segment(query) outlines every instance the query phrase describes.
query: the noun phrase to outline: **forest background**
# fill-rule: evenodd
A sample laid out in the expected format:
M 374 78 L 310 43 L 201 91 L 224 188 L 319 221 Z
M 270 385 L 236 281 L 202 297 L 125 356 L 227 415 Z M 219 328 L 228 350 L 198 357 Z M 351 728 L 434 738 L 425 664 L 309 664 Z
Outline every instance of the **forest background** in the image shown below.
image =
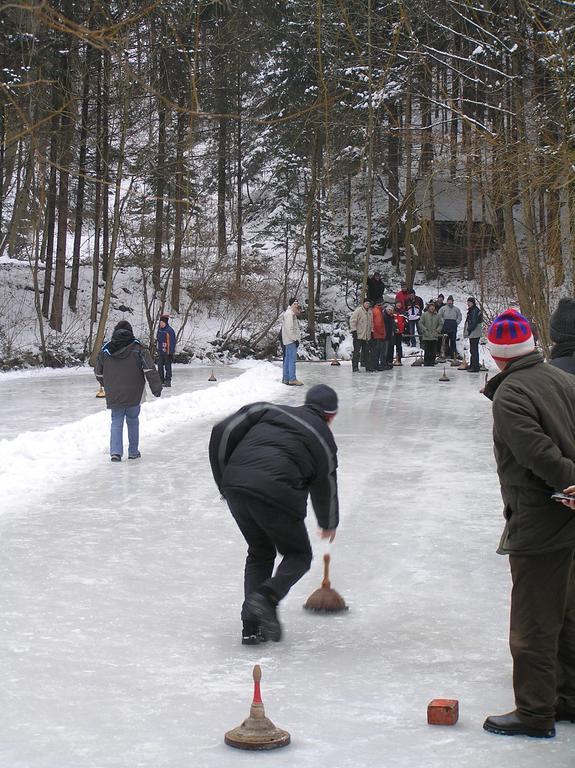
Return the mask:
M 443 272 L 478 293 L 486 317 L 513 302 L 537 325 L 545 348 L 549 314 L 560 295 L 574 295 L 575 219 L 575 4 L 564 0 L 416 0 L 202 0 L 20 2 L 0 4 L 0 359 L 3 367 L 31 363 L 58 365 L 91 358 L 116 319 L 138 317 L 146 328 L 151 349 L 160 312 L 171 313 L 182 346 L 199 314 L 214 318 L 212 353 L 265 356 L 276 347 L 277 319 L 291 293 L 306 299 L 306 353 L 321 355 L 326 336 L 345 332 L 347 314 L 364 291 L 367 275 L 378 267 L 389 286 L 435 279 Z M 450 207 L 438 200 L 447 191 Z

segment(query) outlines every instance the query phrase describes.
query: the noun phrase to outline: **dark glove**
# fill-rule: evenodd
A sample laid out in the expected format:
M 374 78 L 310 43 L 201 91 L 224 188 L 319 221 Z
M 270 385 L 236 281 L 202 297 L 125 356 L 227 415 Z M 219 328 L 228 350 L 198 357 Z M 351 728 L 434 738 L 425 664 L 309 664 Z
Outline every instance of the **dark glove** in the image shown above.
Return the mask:
M 168 361 L 171 363 L 173 362 L 174 355 L 172 354 L 171 354 L 167 356 Z
M 357 333 L 356 331 L 352 331 L 352 335 L 351 333 L 353 339 L 356 340 L 357 338 Z

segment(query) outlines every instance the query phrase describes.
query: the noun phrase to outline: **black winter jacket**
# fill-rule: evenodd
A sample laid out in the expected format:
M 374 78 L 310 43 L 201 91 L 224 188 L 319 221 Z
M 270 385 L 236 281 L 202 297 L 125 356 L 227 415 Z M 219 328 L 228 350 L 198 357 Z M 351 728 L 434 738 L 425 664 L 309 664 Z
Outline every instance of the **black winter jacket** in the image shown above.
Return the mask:
M 302 520 L 306 514 L 307 498 L 309 492 L 319 526 L 324 529 L 335 529 L 339 521 L 337 482 L 337 449 L 332 433 L 320 410 L 311 404 L 298 407 L 280 406 L 265 402 L 258 402 L 244 407 L 234 414 L 215 425 L 212 431 L 209 447 L 209 456 L 214 479 L 221 493 L 234 491 L 255 497 Z
M 505 554 L 526 555 L 575 547 L 575 512 L 551 499 L 551 494 L 575 483 L 575 378 L 544 362 L 539 352 L 535 351 L 515 360 L 503 371 L 486 384 L 485 393 L 493 402 L 493 426 L 494 448 L 507 522 L 498 552 Z
M 160 396 L 162 389 L 161 380 L 152 360 L 150 352 L 139 343 L 129 331 L 119 330 L 114 333 L 110 342 L 104 345 L 98 356 L 95 368 L 95 376 L 105 389 L 107 408 L 128 408 L 141 404 L 146 379 L 154 396 Z

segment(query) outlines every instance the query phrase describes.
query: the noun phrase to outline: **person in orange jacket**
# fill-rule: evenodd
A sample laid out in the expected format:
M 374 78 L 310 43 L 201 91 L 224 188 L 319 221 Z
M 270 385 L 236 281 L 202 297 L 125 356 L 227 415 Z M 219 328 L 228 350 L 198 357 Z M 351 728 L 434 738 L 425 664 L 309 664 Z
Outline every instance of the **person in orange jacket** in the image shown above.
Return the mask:
M 387 338 L 384 315 L 383 301 L 381 301 L 372 309 L 372 319 L 373 323 L 372 334 L 372 341 L 373 353 L 372 358 L 374 367 L 378 371 L 388 370 L 393 367 L 387 363 L 387 355 L 389 342 Z

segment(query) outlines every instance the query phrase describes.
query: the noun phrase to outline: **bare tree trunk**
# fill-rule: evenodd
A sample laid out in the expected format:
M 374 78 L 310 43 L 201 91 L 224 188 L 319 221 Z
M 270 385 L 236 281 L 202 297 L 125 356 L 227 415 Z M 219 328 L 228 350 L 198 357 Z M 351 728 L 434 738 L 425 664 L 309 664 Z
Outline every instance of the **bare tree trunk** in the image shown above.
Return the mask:
M 6 148 L 5 144 L 6 140 L 5 115 L 5 104 L 3 100 L 0 100 L 0 243 L 4 238 L 3 223 L 4 200 L 5 180 L 5 152 Z
M 160 291 L 160 279 L 162 263 L 162 257 L 164 206 L 165 174 L 166 146 L 166 121 L 167 117 L 165 104 L 162 99 L 158 99 L 158 148 L 156 174 L 156 195 L 155 218 L 153 264 L 152 275 L 154 290 Z
M 60 122 L 61 150 L 59 158 L 60 168 L 59 173 L 58 220 L 54 289 L 50 320 L 50 327 L 61 333 L 62 327 L 66 263 L 68 223 L 70 161 L 71 163 L 71 141 L 73 129 L 73 124 L 70 61 L 70 53 L 61 55 L 61 62 L 63 97 L 68 102 L 63 109 Z
M 178 113 L 177 120 L 177 134 L 175 180 L 174 227 L 174 245 L 172 261 L 172 280 L 171 305 L 174 311 L 179 312 L 180 304 L 181 259 L 183 239 L 184 181 L 184 151 L 186 132 L 186 114 L 183 110 Z
M 56 168 L 57 152 L 57 132 L 54 127 L 50 139 L 50 151 L 49 155 L 50 165 L 48 191 L 46 208 L 47 208 L 46 256 L 43 291 L 42 310 L 43 315 L 48 319 L 51 296 L 51 286 L 53 265 L 56 200 L 57 184 Z
M 217 222 L 218 254 L 219 258 L 225 258 L 227 254 L 226 217 L 226 195 L 227 177 L 226 173 L 227 159 L 227 117 L 221 116 L 218 121 L 217 162 Z M 217 110 L 220 115 L 224 115 L 227 109 L 226 90 L 224 85 L 220 84 L 216 94 L 218 103 Z
M 102 190 L 103 186 L 101 182 L 103 160 L 102 155 L 102 66 L 102 56 L 98 55 L 97 78 L 96 117 L 96 141 L 95 164 L 95 175 L 96 179 L 95 188 L 94 217 L 94 240 L 92 270 L 92 286 L 91 303 L 89 348 L 92 349 L 92 342 L 93 326 L 97 322 L 98 310 L 98 297 L 100 258 L 101 213 L 102 205 Z
M 322 191 L 323 159 L 323 145 L 320 146 L 317 160 L 318 164 L 317 174 L 318 178 L 316 200 L 316 248 L 317 252 L 316 265 L 316 280 L 315 301 L 316 305 L 319 304 L 321 296 L 322 272 L 322 254 L 321 231 L 321 223 L 322 203 L 321 199 Z
M 69 300 L 69 308 L 75 312 L 77 308 L 77 297 L 79 277 L 80 257 L 80 251 L 83 225 L 85 184 L 87 171 L 86 166 L 88 123 L 90 70 L 90 65 L 92 60 L 91 49 L 87 44 L 84 62 L 85 70 L 84 74 L 82 99 L 80 141 L 78 168 L 78 180 L 76 200 L 75 225 Z
M 109 243 L 109 201 L 111 180 L 110 175 L 110 142 L 109 138 L 110 86 L 111 55 L 109 51 L 104 51 L 103 56 L 102 114 L 101 150 L 103 178 L 104 182 L 102 186 L 102 252 L 101 257 L 102 279 L 106 281 L 108 273 Z
M 412 176 L 412 150 L 413 148 L 411 130 L 412 112 L 412 100 L 411 93 L 408 92 L 405 97 L 405 123 L 404 121 L 406 140 L 404 141 L 405 149 L 405 183 L 406 187 L 405 196 L 405 209 L 406 213 L 405 220 L 404 246 L 405 258 L 405 280 L 408 286 L 412 286 L 416 270 L 418 266 L 417 260 L 413 258 L 412 239 L 412 231 L 414 223 L 414 188 Z
M 90 359 L 90 364 L 94 366 L 100 349 L 103 343 L 111 298 L 113 283 L 114 262 L 120 227 L 121 201 L 121 184 L 125 159 L 125 149 L 128 119 L 128 96 L 123 93 L 123 111 L 120 130 L 120 143 L 118 153 L 118 164 L 116 174 L 113 219 L 112 237 L 106 281 L 101 313 L 95 340 Z M 129 189 L 126 196 L 130 193 Z
M 399 197 L 399 115 L 396 101 L 392 100 L 388 105 L 389 126 L 388 141 L 388 211 L 389 231 L 392 254 L 392 261 L 398 271 L 400 265 L 399 242 L 399 208 L 400 204 Z
M 367 31 L 368 53 L 368 114 L 367 137 L 367 179 L 366 202 L 366 249 L 364 261 L 362 288 L 362 300 L 366 293 L 371 259 L 372 239 L 372 221 L 374 174 L 373 165 L 374 143 L 374 120 L 373 97 L 372 66 L 372 0 L 367 1 Z
M 237 237 L 236 260 L 236 286 L 241 286 L 242 270 L 242 250 L 243 228 L 243 167 L 242 144 L 242 91 L 241 68 L 241 58 L 238 52 L 237 81 L 237 188 Z
M 311 159 L 311 181 L 308 196 L 308 203 L 304 235 L 308 283 L 308 329 L 311 339 L 315 342 L 315 270 L 313 250 L 313 227 L 318 178 L 318 158 L 321 150 L 322 140 L 320 128 L 315 130 L 314 137 L 314 141 Z

